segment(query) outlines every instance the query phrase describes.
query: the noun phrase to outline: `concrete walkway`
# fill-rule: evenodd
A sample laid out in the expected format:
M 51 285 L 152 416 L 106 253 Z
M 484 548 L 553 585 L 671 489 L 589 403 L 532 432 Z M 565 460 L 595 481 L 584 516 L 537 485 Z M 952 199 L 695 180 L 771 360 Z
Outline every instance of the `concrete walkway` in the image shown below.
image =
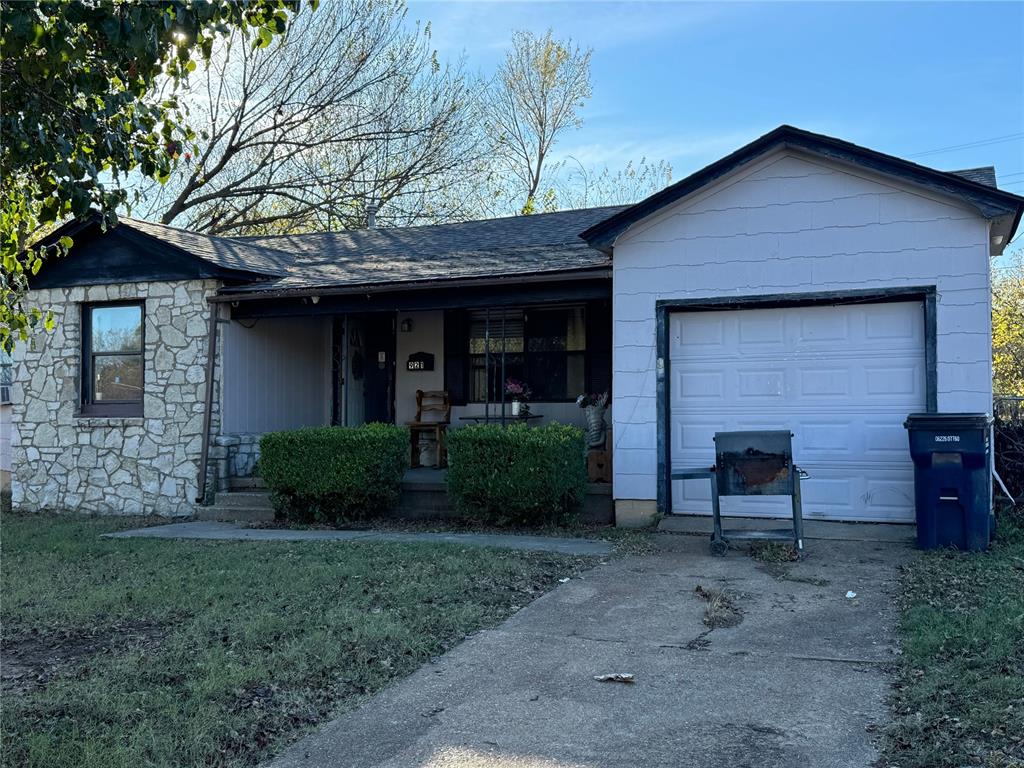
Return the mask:
M 804 519 L 804 540 L 825 540 L 879 542 L 913 544 L 916 538 L 916 527 L 912 524 L 867 523 Z M 674 514 L 663 517 L 658 528 L 660 532 L 691 534 L 710 536 L 713 529 L 713 518 L 709 515 L 682 515 Z M 728 517 L 723 520 L 723 528 L 736 530 L 783 529 L 793 523 L 784 519 L 765 519 Z
M 885 701 L 894 657 L 894 598 L 896 569 L 912 552 L 900 544 L 826 541 L 812 543 L 801 563 L 768 566 L 738 552 L 711 559 L 705 538 L 662 535 L 658 554 L 612 560 L 538 599 L 496 629 L 478 633 L 439 659 L 290 747 L 271 765 L 275 768 L 596 768 L 628 766 L 651 768 L 867 768 L 877 758 L 871 734 L 887 718 Z M 737 626 L 711 629 L 702 623 L 707 602 L 694 591 L 697 586 L 725 589 L 742 613 Z M 594 681 L 595 674 L 634 673 L 634 684 Z
M 111 538 L 150 538 L 248 541 L 356 541 L 418 543 L 443 543 L 533 551 L 541 551 L 577 555 L 605 555 L 611 553 L 613 545 L 604 541 L 580 538 L 565 538 L 523 535 L 453 533 L 317 529 L 248 528 L 234 523 L 199 521 L 155 526 L 123 531 L 105 535 Z

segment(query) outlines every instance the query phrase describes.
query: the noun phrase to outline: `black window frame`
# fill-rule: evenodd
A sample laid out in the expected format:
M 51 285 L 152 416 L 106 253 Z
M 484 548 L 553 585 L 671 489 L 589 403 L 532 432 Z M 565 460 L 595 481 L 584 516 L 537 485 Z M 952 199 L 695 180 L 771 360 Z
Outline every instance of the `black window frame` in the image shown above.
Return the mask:
M 589 387 L 591 382 L 591 335 L 593 331 L 588 319 L 592 310 L 592 305 L 586 302 L 565 304 L 528 306 L 514 309 L 522 313 L 522 352 L 506 352 L 506 358 L 516 358 L 514 366 L 522 370 L 521 374 L 507 372 L 506 377 L 520 378 L 532 388 L 531 377 L 531 357 L 561 355 L 567 363 L 570 357 L 582 358 L 583 364 L 584 388 Z M 530 312 L 571 311 L 581 309 L 585 340 L 583 350 L 570 350 L 530 351 L 530 325 L 529 316 Z M 488 401 L 483 398 L 477 399 L 474 390 L 476 377 L 473 372 L 479 370 L 478 358 L 485 358 L 484 354 L 471 352 L 470 347 L 472 337 L 468 318 L 474 312 L 486 312 L 486 309 L 475 309 L 466 313 L 465 336 L 462 342 L 466 371 L 465 397 L 461 404 L 481 404 Z M 565 397 L 558 398 L 542 396 L 535 392 L 530 399 L 536 402 L 553 403 L 573 403 L 581 392 L 573 393 L 567 391 Z M 492 366 L 500 364 L 501 351 L 490 352 Z M 490 394 L 490 402 L 500 402 L 501 391 Z M 508 312 L 510 308 L 494 307 L 493 311 L 497 313 Z M 492 327 L 502 321 L 498 318 L 492 321 Z
M 112 301 L 90 302 L 81 304 L 81 337 L 80 360 L 81 366 L 79 415 L 85 417 L 142 417 L 144 410 L 145 386 L 146 312 L 145 301 L 140 299 Z M 140 308 L 140 350 L 136 352 L 93 352 L 92 347 L 92 312 L 97 309 L 128 306 Z M 108 356 L 130 356 L 139 356 L 141 363 L 142 391 L 138 400 L 102 400 L 97 402 L 93 400 L 94 388 L 93 374 L 95 357 Z
M 12 403 L 11 393 L 11 389 L 13 382 L 13 361 L 9 353 L 0 349 L 0 405 L 8 405 Z

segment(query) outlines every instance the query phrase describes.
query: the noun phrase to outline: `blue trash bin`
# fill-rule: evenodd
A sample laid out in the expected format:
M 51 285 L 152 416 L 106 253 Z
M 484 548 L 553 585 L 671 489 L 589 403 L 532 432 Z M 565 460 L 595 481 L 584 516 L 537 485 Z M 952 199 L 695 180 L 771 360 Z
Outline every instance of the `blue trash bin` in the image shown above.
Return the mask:
M 915 498 L 918 546 L 923 549 L 953 547 L 965 551 L 982 551 L 988 548 L 993 530 L 991 495 L 990 454 L 990 431 L 992 420 L 987 414 L 967 413 L 920 413 L 909 415 L 904 425 L 908 431 L 910 451 L 915 467 Z

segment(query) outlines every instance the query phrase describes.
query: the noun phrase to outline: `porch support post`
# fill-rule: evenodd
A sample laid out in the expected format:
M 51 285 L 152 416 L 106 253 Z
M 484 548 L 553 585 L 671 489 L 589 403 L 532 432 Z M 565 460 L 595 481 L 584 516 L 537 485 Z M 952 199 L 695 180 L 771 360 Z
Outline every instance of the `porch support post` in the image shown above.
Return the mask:
M 501 379 L 500 383 L 501 391 L 501 423 L 502 427 L 506 426 L 506 397 L 505 384 L 506 380 L 505 376 L 506 334 L 505 324 L 506 320 L 506 311 L 502 310 L 502 325 L 501 329 L 502 335 L 501 368 Z
M 208 330 L 205 395 L 201 447 L 201 451 L 196 502 L 205 503 L 208 470 L 210 435 L 214 390 L 214 378 L 216 362 L 217 326 L 220 308 L 218 303 L 209 302 L 210 312 Z
M 490 338 L 489 334 L 490 328 L 490 308 L 488 307 L 485 316 L 485 423 L 489 423 L 489 409 L 490 403 L 489 399 L 490 381 Z

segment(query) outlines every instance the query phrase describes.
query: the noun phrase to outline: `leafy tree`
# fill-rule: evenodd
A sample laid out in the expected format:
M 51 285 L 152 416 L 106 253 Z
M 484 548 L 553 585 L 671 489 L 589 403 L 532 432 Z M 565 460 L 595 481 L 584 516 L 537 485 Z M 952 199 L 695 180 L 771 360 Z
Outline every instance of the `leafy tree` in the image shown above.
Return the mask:
M 591 95 L 590 72 L 591 49 L 580 49 L 569 40 L 559 41 L 549 31 L 540 38 L 527 30 L 513 33 L 512 47 L 498 71 L 488 98 L 488 124 L 497 157 L 518 184 L 523 214 L 535 210 L 550 151 L 561 135 L 571 128 L 579 128 L 583 122 L 579 112 Z
M 993 281 L 992 313 L 994 392 L 999 395 L 1012 396 L 1024 396 L 1024 248 L 1009 255 L 1010 263 L 1006 267 L 998 270 Z
M 73 243 L 68 237 L 47 250 L 32 244 L 41 234 L 67 218 L 87 216 L 91 210 L 100 210 L 109 224 L 116 221 L 116 207 L 127 202 L 123 176 L 133 169 L 158 180 L 167 178 L 190 132 L 185 126 L 185 113 L 173 95 L 158 99 L 149 95 L 154 85 L 165 77 L 174 87 L 196 68 L 193 52 L 209 59 L 216 39 L 237 28 L 250 32 L 254 46 L 267 46 L 287 25 L 301 0 L 150 0 L 146 3 L 123 0 L 77 0 L 61 3 L 38 0 L 3 0 L 0 4 L 0 84 L 3 102 L 0 134 L 0 346 L 8 351 L 38 323 L 53 324 L 39 308 L 29 309 L 23 304 L 31 276 L 39 271 L 44 260 L 65 252 Z

